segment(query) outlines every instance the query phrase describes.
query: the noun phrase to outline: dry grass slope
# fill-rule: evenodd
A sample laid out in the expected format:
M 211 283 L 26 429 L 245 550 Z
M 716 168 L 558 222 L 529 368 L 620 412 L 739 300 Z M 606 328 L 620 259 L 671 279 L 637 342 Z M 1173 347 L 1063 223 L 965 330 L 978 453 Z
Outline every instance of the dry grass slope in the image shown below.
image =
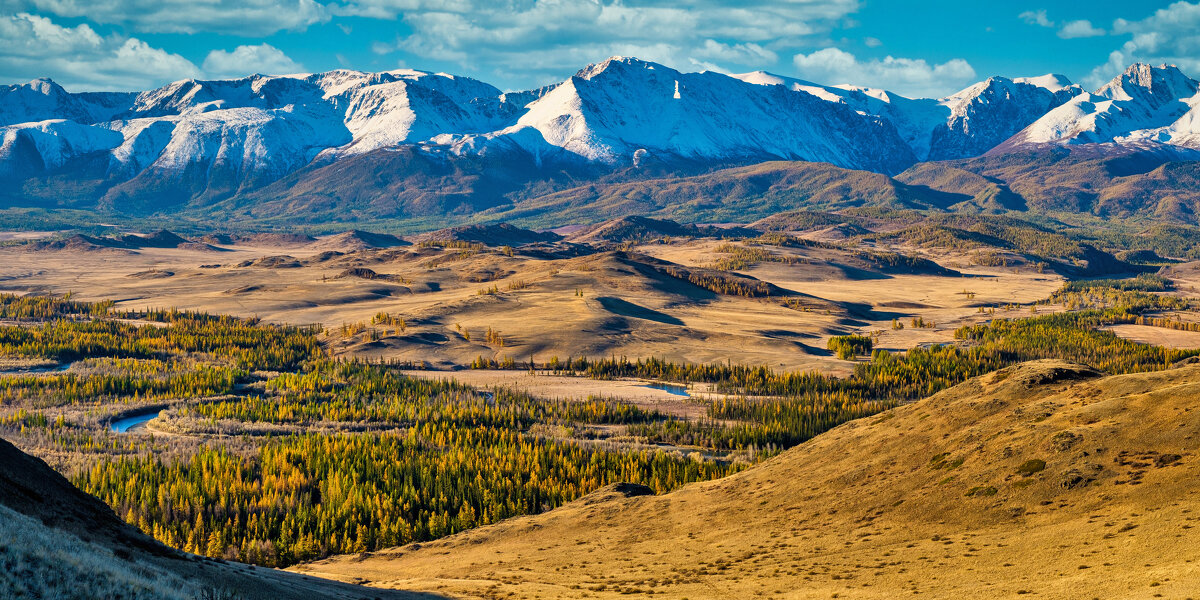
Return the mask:
M 612 598 L 631 595 L 671 598 L 1010 598 L 1190 597 L 1200 595 L 1200 501 L 1194 489 L 1200 470 L 1200 366 L 1190 365 L 1155 373 L 1105 377 L 1083 367 L 1041 360 L 985 375 L 916 403 L 839 427 L 757 467 L 722 480 L 693 485 L 667 495 L 628 497 L 611 489 L 545 514 L 514 519 L 435 542 L 301 566 L 304 572 L 343 579 L 362 578 L 376 586 L 431 590 L 468 598 Z

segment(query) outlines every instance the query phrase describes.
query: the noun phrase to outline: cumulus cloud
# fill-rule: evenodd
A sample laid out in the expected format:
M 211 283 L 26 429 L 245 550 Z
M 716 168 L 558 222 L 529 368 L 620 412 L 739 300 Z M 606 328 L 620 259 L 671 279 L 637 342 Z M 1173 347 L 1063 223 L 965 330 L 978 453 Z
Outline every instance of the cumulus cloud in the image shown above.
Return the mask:
M 1054 22 L 1048 18 L 1046 9 L 1041 9 L 1036 11 L 1024 11 L 1017 16 L 1028 24 L 1051 28 L 1055 26 Z
M 801 77 L 823 83 L 833 84 L 846 83 L 887 89 L 911 96 L 939 96 L 960 88 L 973 81 L 977 74 L 966 60 L 955 58 L 940 64 L 930 64 L 922 59 L 900 58 L 888 56 L 883 59 L 859 60 L 854 54 L 835 48 L 827 48 L 807 54 L 796 54 L 792 60 Z
M 400 19 L 412 32 L 387 44 L 373 47 L 376 52 L 401 50 L 420 58 L 457 63 L 467 70 L 487 79 L 504 79 L 519 86 L 542 85 L 586 64 L 613 55 L 632 55 L 678 67 L 703 66 L 711 70 L 758 69 L 777 61 L 782 50 L 790 52 L 818 41 L 858 7 L 858 0 L 802 0 L 791 2 L 752 0 L 733 5 L 715 0 L 683 0 L 676 2 L 622 2 L 618 0 L 526 0 L 522 2 L 495 2 L 491 0 L 348 0 L 329 6 L 332 14 Z
M 0 48 L 0 80 L 19 81 L 51 75 L 60 84 L 74 91 L 93 90 L 124 90 L 143 89 L 168 80 L 198 76 L 199 68 L 181 56 L 153 47 L 140 39 L 115 36 L 102 36 L 85 23 L 70 28 L 61 26 L 44 17 L 27 13 L 18 13 L 0 17 L 0 36 L 5 42 Z
M 1097 88 L 1125 70 L 1131 63 L 1140 62 L 1155 64 L 1175 64 L 1192 77 L 1200 77 L 1200 3 L 1180 1 L 1158 10 L 1144 19 L 1133 21 L 1122 19 L 1115 20 L 1110 31 L 1113 35 L 1128 36 L 1127 40 L 1109 54 L 1107 61 L 1093 69 L 1083 80 L 1085 86 Z
M 156 33 L 192 33 L 205 31 L 248 36 L 268 35 L 283 30 L 302 30 L 315 23 L 327 21 L 330 17 L 329 11 L 325 5 L 314 0 L 110 0 L 100 2 L 93 0 L 29 0 L 41 12 L 69 18 L 84 17 L 96 23 L 125 25 L 137 31 Z
M 254 73 L 272 75 L 298 73 L 304 71 L 303 67 L 288 57 L 279 49 L 265 43 L 258 45 L 242 45 L 229 52 L 222 50 L 213 50 L 207 56 L 202 65 L 205 76 L 213 78 L 240 78 Z
M 1101 36 L 1106 34 L 1105 30 L 1094 27 L 1089 20 L 1081 19 L 1068 22 L 1064 24 L 1057 34 L 1060 38 L 1067 39 L 1092 37 Z

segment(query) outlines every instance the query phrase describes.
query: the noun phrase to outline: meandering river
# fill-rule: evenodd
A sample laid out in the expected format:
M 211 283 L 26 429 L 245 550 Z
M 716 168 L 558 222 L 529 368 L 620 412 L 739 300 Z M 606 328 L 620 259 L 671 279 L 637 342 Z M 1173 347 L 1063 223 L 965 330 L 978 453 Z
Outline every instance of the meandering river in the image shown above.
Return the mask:
M 134 413 L 113 421 L 110 424 L 110 428 L 113 432 L 120 433 L 127 433 L 139 429 L 144 428 L 146 423 L 159 415 L 161 409 L 152 409 Z

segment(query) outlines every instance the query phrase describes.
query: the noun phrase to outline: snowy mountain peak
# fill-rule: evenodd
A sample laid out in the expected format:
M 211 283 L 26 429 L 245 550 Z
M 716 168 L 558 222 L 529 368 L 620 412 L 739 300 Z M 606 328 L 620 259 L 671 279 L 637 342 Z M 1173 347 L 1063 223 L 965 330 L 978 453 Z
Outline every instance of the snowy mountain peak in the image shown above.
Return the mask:
M 1082 89 L 1072 83 L 1064 76 L 1054 74 L 1035 77 L 1010 79 L 1002 76 L 994 76 L 966 88 L 946 98 L 948 104 L 953 104 L 955 100 L 970 101 L 980 97 L 990 95 L 994 98 L 997 94 L 1012 96 L 1028 95 L 1032 94 L 1041 97 L 1062 96 L 1071 97 L 1082 93 Z
M 1047 114 L 991 152 L 999 153 L 1027 147 L 1050 145 L 1086 145 L 1105 144 L 1104 152 L 1120 152 L 1130 149 L 1156 148 L 1173 153 L 1193 153 L 1200 148 L 1200 85 L 1172 65 L 1153 66 L 1138 62 L 1092 94 L 1082 94 Z
M 409 69 L 374 72 L 345 70 L 278 76 L 255 75 L 229 80 L 185 79 L 139 93 L 70 93 L 48 78 L 0 88 L 0 178 L 18 178 L 81 167 L 101 171 L 113 198 L 133 197 L 135 189 L 166 190 L 180 198 L 218 199 L 266 185 L 299 169 L 381 149 L 408 148 L 436 160 L 467 156 L 541 164 L 591 162 L 623 167 L 647 164 L 645 160 L 724 163 L 779 159 L 827 162 L 843 167 L 895 174 L 917 161 L 974 157 L 1012 140 L 1046 143 L 1124 142 L 1143 140 L 1200 148 L 1199 85 L 1173 67 L 1136 65 L 1092 96 L 1060 75 L 1010 79 L 995 76 L 942 99 L 908 98 L 887 90 L 849 85 L 830 86 L 760 71 L 731 76 L 715 72 L 688 73 L 634 57 L 614 56 L 583 68 L 562 82 L 535 90 L 504 93 L 487 83 L 466 77 Z
M 28 82 L 25 86 L 38 93 L 49 96 L 49 95 L 66 94 L 65 90 L 50 78 L 37 78 Z
M 660 70 L 675 73 L 674 70 L 659 64 L 632 57 L 618 56 L 612 56 L 600 62 L 589 65 L 576 73 L 574 76 L 587 81 L 602 75 L 618 76 L 636 71 L 651 71 Z
M 71 94 L 49 78 L 38 78 L 24 84 L 0 86 L 0 126 L 18 123 L 35 122 L 53 119 L 67 119 L 83 122 L 90 122 L 90 114 L 85 102 Z
M 1174 100 L 1191 97 L 1197 93 L 1198 83 L 1184 74 L 1174 65 L 1165 65 L 1153 66 L 1143 63 L 1135 63 L 1124 72 L 1097 90 L 1095 95 L 1114 100 L 1146 100 L 1158 105 Z

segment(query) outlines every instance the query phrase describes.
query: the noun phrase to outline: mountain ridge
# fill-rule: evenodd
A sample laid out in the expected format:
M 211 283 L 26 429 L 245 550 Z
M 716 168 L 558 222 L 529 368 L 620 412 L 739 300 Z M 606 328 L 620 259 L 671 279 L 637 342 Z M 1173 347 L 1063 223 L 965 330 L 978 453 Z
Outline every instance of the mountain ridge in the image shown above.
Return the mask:
M 654 178 L 660 173 L 676 176 L 780 160 L 830 165 L 842 170 L 897 176 L 917 165 L 1065 149 L 1080 156 L 1161 155 L 1164 160 L 1200 159 L 1200 87 L 1175 67 L 1137 64 L 1092 94 L 1059 75 L 1019 78 L 992 77 L 942 99 L 910 99 L 888 91 L 847 85 L 828 86 L 760 71 L 729 76 L 714 72 L 686 73 L 637 58 L 615 57 L 587 66 L 560 83 L 529 91 L 506 92 L 471 78 L 405 69 L 373 73 L 344 70 L 284 76 L 253 76 L 229 80 L 182 80 L 140 93 L 69 93 L 49 79 L 0 87 L 0 178 L 6 182 L 0 204 L 97 209 L 125 215 L 162 214 L 182 208 L 208 217 L 236 206 L 267 219 L 303 219 L 306 206 L 329 207 L 338 217 L 473 214 L 499 209 L 527 197 L 560 192 L 578 182 Z M 1023 205 L 1002 192 L 988 205 L 1003 210 Z

